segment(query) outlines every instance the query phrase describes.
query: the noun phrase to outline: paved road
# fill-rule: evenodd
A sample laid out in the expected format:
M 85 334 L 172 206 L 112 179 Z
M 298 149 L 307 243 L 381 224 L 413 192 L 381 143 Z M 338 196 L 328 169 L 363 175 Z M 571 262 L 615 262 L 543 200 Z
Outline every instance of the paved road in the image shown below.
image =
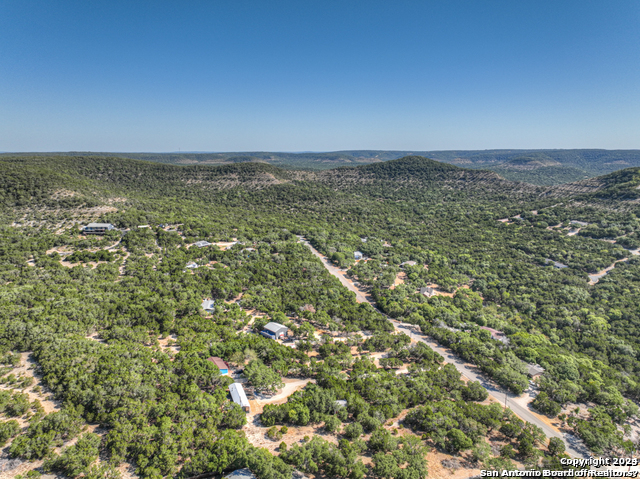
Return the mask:
M 489 379 L 475 367 L 468 364 L 448 349 L 442 347 L 434 340 L 422 334 L 416 334 L 413 330 L 415 326 L 389 318 L 396 330 L 409 335 L 412 339 L 425 343 L 442 356 L 446 363 L 451 363 L 466 377 L 471 380 L 480 382 L 487 390 L 490 396 L 504 405 L 506 397 L 507 406 L 520 418 L 541 428 L 548 437 L 557 437 L 562 439 L 566 446 L 566 451 L 571 457 L 586 458 L 590 455 L 583 443 L 575 436 L 571 434 L 564 434 L 548 424 L 538 415 L 531 410 L 528 404 L 535 397 L 531 391 L 526 392 L 523 396 L 518 397 L 502 388 Z M 311 249 L 314 255 L 318 257 L 329 272 L 338 278 L 345 287 L 356 294 L 356 302 L 368 302 L 377 310 L 376 306 L 357 288 L 345 278 L 343 271 L 333 265 L 307 241 L 300 237 L 301 242 Z

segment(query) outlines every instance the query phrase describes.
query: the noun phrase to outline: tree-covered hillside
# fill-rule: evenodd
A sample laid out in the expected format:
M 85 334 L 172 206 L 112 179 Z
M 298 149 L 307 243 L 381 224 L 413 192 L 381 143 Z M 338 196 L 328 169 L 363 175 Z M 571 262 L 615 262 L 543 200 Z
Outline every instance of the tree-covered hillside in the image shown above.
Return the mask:
M 487 380 L 517 395 L 527 390 L 538 395 L 531 406 L 577 436 L 596 454 L 631 454 L 636 448 L 631 430 L 640 398 L 640 259 L 639 168 L 632 168 L 569 185 L 543 187 L 508 181 L 489 171 L 468 169 L 414 156 L 368 165 L 321 171 L 284 170 L 262 162 L 180 166 L 120 158 L 24 156 L 0 159 L 0 358 L 2 362 L 0 435 L 6 460 L 73 477 L 116 477 L 125 467 L 142 477 L 191 477 L 248 467 L 261 478 L 289 478 L 294 468 L 309 474 L 359 479 L 363 477 L 426 477 L 429 448 L 464 459 L 470 468 L 561 468 L 562 441 L 545 439 L 540 430 L 489 400 L 480 383 L 462 381 L 458 370 L 424 344 L 396 332 L 388 317 L 413 325 L 469 363 Z M 228 397 L 228 384 L 240 380 L 257 402 L 295 380 L 307 386 L 247 417 Z M 360 303 L 300 241 L 304 236 L 372 300 Z M 285 345 L 257 334 L 269 320 L 288 325 L 293 340 Z M 103 236 L 83 236 L 79 227 L 91 221 L 110 222 L 118 229 Z M 222 376 L 208 357 L 227 360 L 235 377 Z M 532 391 L 527 368 L 534 363 L 544 370 Z M 204 298 L 216 301 L 211 314 L 200 308 Z M 258 436 L 274 446 L 262 450 L 252 442 Z M 313 439 L 295 435 L 311 427 Z M 204 240 L 212 244 L 199 249 L 194 243 Z
M 107 157 L 129 158 L 168 164 L 185 165 L 216 165 L 255 162 L 265 163 L 288 169 L 326 170 L 342 166 L 352 166 L 393 160 L 408 156 L 420 156 L 468 168 L 493 170 L 508 180 L 525 182 L 537 185 L 553 185 L 576 181 L 601 175 L 629 167 L 640 167 L 640 150 L 575 150 L 477 150 L 445 151 L 409 151 L 355 150 L 332 152 L 311 152 L 299 153 L 265 152 L 193 153 L 98 153 L 89 152 L 0 154 L 0 158 L 15 156 L 48 158 L 58 156 L 102 158 Z

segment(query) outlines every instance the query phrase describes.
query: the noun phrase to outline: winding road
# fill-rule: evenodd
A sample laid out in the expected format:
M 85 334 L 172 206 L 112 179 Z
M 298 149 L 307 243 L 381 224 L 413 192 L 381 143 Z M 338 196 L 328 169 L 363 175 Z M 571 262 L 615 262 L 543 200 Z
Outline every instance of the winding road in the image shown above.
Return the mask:
M 414 330 L 415 326 L 410 324 L 400 322 L 387 316 L 397 331 L 407 334 L 414 340 L 425 343 L 444 358 L 445 363 L 453 364 L 460 372 L 464 376 L 470 380 L 478 381 L 487 389 L 489 396 L 501 403 L 506 404 L 520 418 L 541 428 L 548 438 L 557 437 L 563 440 L 566 446 L 566 452 L 571 456 L 577 458 L 586 458 L 590 457 L 587 449 L 579 438 L 572 434 L 563 433 L 551 425 L 540 415 L 531 410 L 529 403 L 536 397 L 530 389 L 520 396 L 516 396 L 501 387 L 489 379 L 474 366 L 467 363 L 456 355 L 450 350 L 441 346 L 434 340 L 422 334 L 416 334 Z M 383 314 L 352 282 L 347 279 L 343 271 L 331 264 L 329 260 L 314 248 L 306 239 L 299 237 L 301 243 L 305 245 L 320 259 L 327 270 L 333 275 L 338 278 L 343 285 L 351 291 L 355 293 L 357 302 L 369 302 L 375 309 Z

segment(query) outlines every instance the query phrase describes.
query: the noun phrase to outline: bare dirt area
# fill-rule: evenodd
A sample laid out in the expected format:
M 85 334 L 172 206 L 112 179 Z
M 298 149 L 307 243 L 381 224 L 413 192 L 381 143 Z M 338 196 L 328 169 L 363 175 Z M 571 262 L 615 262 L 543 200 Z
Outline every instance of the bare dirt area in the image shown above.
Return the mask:
M 447 292 L 440 288 L 440 286 L 435 283 L 428 283 L 427 286 L 428 287 L 432 288 L 434 292 L 433 296 L 442 296 L 453 297 L 454 293 Z
M 176 355 L 180 351 L 180 347 L 177 343 L 177 335 L 173 334 L 163 338 L 161 337 L 157 340 L 160 347 L 163 352 L 170 352 Z
M 338 440 L 334 434 L 330 434 L 324 431 L 323 425 L 307 426 L 303 426 L 297 427 L 293 426 L 289 427 L 287 433 L 283 435 L 282 439 L 272 440 L 267 435 L 268 428 L 262 425 L 259 415 L 250 414 L 247 418 L 248 424 L 243 428 L 249 441 L 256 447 L 263 447 L 267 449 L 272 453 L 279 456 L 279 446 L 281 442 L 287 443 L 288 448 L 294 444 L 302 444 L 305 437 L 310 438 L 314 436 L 319 436 L 328 441 L 337 444 Z
M 407 278 L 407 274 L 404 272 L 399 272 L 394 281 L 394 284 L 389 288 L 391 289 L 395 289 L 395 287 L 400 285 L 404 283 Z
M 256 394 L 254 399 L 250 399 L 251 413 L 247 415 L 247 424 L 243 428 L 249 440 L 254 446 L 261 447 L 265 447 L 274 453 L 281 441 L 285 441 L 289 446 L 295 442 L 301 442 L 305 435 L 310 437 L 315 434 L 314 427 L 309 426 L 299 427 L 289 427 L 288 433 L 284 435 L 283 439 L 275 441 L 271 439 L 266 435 L 269 428 L 263 426 L 260 420 L 260 415 L 263 411 L 264 406 L 268 404 L 283 404 L 294 392 L 303 388 L 313 380 L 305 379 L 301 380 L 297 379 L 283 378 L 285 385 L 277 394 L 270 396 Z
M 298 390 L 302 389 L 310 382 L 315 382 L 314 380 L 306 379 L 296 379 L 284 378 L 283 381 L 285 385 L 283 389 L 279 390 L 275 395 L 271 396 L 264 395 L 257 393 L 255 396 L 255 400 L 258 405 L 262 407 L 267 404 L 282 404 L 286 402 L 288 397 Z
M 232 242 L 219 242 L 213 243 L 217 246 L 223 251 L 228 249 L 232 246 L 236 244 L 236 242 L 234 241 Z

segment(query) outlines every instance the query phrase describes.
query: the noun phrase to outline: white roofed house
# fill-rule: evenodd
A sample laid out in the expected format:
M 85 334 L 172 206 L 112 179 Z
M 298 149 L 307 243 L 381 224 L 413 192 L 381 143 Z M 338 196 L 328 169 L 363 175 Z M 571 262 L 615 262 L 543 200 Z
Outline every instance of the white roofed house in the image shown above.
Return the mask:
M 208 246 L 209 246 L 213 243 L 210 243 L 206 241 L 199 241 L 193 244 L 195 245 L 195 246 L 200 248 Z
M 359 251 L 355 251 L 354 254 L 354 258 L 355 260 L 359 260 L 363 259 L 364 255 L 363 253 Z
M 248 399 L 244 391 L 242 384 L 238 383 L 234 383 L 229 386 L 229 390 L 233 401 L 237 404 L 240 405 L 245 412 L 250 413 L 250 404 Z
M 85 234 L 94 234 L 103 235 L 108 231 L 116 229 L 112 224 L 108 223 L 91 223 L 83 228 L 82 232 Z
M 257 479 L 255 475 L 251 470 L 247 468 L 242 468 L 244 469 L 239 469 L 230 473 L 222 478 L 225 479 Z
M 213 313 L 215 309 L 215 300 L 208 299 L 204 299 L 206 300 L 203 300 L 201 306 L 204 311 L 209 313 Z

